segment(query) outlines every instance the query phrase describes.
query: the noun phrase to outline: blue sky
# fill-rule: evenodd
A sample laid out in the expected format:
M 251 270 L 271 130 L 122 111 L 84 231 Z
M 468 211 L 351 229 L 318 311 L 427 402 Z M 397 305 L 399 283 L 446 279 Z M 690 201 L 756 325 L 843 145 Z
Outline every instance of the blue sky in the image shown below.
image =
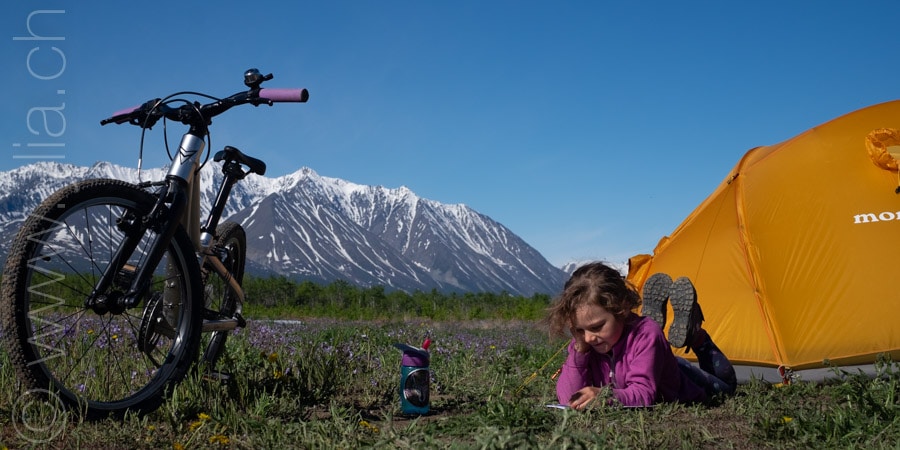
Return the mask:
M 658 240 L 670 232 L 713 190 L 749 148 L 781 142 L 823 122 L 868 105 L 896 99 L 900 88 L 900 3 L 891 1 L 691 1 L 452 1 L 197 2 L 160 0 L 147 2 L 7 1 L 0 22 L 7 37 L 2 49 L 4 98 L 0 126 L 6 152 L 0 158 L 2 172 L 46 158 L 85 166 L 101 159 L 136 168 L 140 130 L 131 126 L 98 126 L 113 111 L 185 89 L 224 97 L 243 89 L 242 72 L 251 67 L 276 74 L 269 87 L 308 87 L 309 103 L 235 109 L 213 121 L 212 148 L 232 145 L 268 162 L 270 176 L 281 176 L 307 166 L 324 176 L 391 188 L 406 186 L 422 197 L 445 203 L 464 203 L 508 227 L 556 265 L 595 258 L 620 264 L 634 254 L 651 252 Z M 148 134 L 143 166 L 160 167 L 166 163 L 161 125 Z M 172 124 L 167 135 L 176 143 L 183 129 Z M 56 107 L 45 119 L 29 110 Z M 34 14 L 29 35 L 25 20 L 33 11 L 65 11 Z M 34 35 L 58 40 L 15 39 Z

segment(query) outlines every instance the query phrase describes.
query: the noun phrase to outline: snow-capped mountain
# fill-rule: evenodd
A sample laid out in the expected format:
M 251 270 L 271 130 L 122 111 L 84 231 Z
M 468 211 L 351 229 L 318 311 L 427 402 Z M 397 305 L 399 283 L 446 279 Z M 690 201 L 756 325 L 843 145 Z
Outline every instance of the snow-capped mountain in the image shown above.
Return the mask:
M 518 295 L 556 294 L 567 275 L 504 226 L 462 204 L 449 205 L 421 198 L 404 186 L 396 189 L 355 184 L 344 180 L 320 176 L 308 167 L 276 179 L 250 175 L 235 186 L 224 214 L 225 219 L 238 222 L 245 228 L 248 240 L 248 272 L 258 275 L 281 274 L 292 278 L 327 283 L 340 279 L 362 286 L 383 285 L 393 289 L 471 292 L 507 292 Z M 4 254 L 23 220 L 44 198 L 65 185 L 87 178 L 110 178 L 139 182 L 137 170 L 102 162 L 86 167 L 50 162 L 39 162 L 0 174 L 0 249 Z M 201 193 L 204 218 L 222 176 L 218 163 L 209 162 L 201 172 Z M 165 169 L 151 169 L 140 173 L 140 181 L 159 180 L 165 176 Z
M 588 260 L 584 260 L 572 261 L 564 264 L 561 268 L 562 271 L 569 276 L 574 273 L 577 269 L 583 265 L 597 261 L 593 259 Z M 617 270 L 624 276 L 628 274 L 628 261 L 620 262 L 613 262 L 606 260 L 600 260 L 600 261 Z

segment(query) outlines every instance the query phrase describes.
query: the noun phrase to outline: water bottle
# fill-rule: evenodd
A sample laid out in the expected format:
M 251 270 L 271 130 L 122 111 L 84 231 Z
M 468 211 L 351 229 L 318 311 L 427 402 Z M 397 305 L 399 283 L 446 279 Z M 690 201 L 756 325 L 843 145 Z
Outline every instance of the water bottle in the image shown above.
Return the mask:
M 403 352 L 401 363 L 401 373 L 399 394 L 402 414 L 423 415 L 429 413 L 430 403 L 429 387 L 431 374 L 429 366 L 430 360 L 428 349 L 431 343 L 430 339 L 426 339 L 421 348 L 399 343 L 393 345 Z

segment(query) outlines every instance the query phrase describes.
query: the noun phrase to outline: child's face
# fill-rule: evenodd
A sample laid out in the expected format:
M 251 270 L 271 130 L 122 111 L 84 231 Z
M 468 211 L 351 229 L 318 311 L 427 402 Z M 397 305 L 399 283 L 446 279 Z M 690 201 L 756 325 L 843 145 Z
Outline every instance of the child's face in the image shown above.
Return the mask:
M 572 326 L 576 337 L 580 337 L 598 353 L 608 353 L 621 337 L 625 324 L 604 308 L 594 304 L 587 304 L 579 307 L 575 311 L 575 315 Z

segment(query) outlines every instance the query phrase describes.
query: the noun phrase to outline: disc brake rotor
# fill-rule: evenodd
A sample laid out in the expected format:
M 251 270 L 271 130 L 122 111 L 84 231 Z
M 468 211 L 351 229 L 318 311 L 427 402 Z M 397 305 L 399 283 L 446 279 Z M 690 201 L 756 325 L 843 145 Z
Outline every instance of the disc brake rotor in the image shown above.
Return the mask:
M 142 317 L 137 344 L 140 350 L 145 353 L 148 357 L 157 367 L 161 366 L 154 356 L 153 352 L 163 337 L 174 339 L 177 332 L 165 318 L 163 313 L 165 307 L 162 293 L 153 293 L 148 300 Z

